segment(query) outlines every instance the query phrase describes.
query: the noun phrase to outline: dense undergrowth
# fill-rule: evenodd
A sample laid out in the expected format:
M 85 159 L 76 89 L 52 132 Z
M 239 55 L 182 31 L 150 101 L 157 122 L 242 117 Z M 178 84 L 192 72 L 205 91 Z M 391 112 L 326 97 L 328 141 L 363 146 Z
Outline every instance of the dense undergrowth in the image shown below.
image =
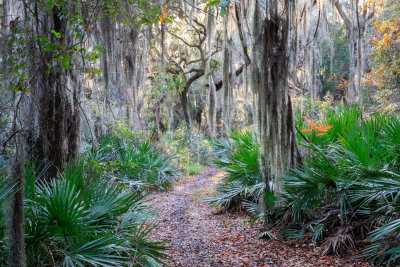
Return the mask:
M 65 170 L 52 179 L 45 179 L 39 169 L 46 169 L 45 165 L 38 169 L 37 164 L 26 163 L 25 171 L 26 175 L 25 196 L 26 242 L 28 266 L 119 266 L 123 265 L 138 266 L 161 266 L 166 256 L 163 252 L 167 248 L 164 243 L 149 241 L 147 237 L 154 227 L 149 221 L 155 214 L 143 199 L 150 190 L 165 190 L 179 174 L 179 170 L 172 165 L 172 154 L 165 155 L 148 142 L 136 138 L 114 135 L 103 136 L 97 147 L 89 148 L 80 158 L 69 163 Z M 6 264 L 7 246 L 7 238 L 5 234 L 5 216 L 1 216 L 0 227 L 0 236 L 1 240 L 0 255 L 2 264 Z M 0 199 L 3 203 L 11 189 L 5 182 L 0 185 Z M 4 215 L 3 207 L 0 212 Z
M 340 109 L 335 112 L 330 111 L 317 123 L 305 117 L 298 116 L 297 125 L 300 130 L 298 137 L 301 144 L 307 151 L 303 163 L 282 178 L 283 190 L 274 193 L 273 199 L 269 198 L 265 201 L 265 210 L 261 209 L 259 204 L 264 186 L 259 170 L 259 147 L 255 134 L 250 132 L 233 133 L 230 139 L 216 142 L 214 146 L 218 155 L 213 164 L 223 168 L 227 173 L 223 184 L 217 189 L 219 195 L 209 200 L 212 204 L 230 208 L 245 207 L 256 219 L 260 218 L 264 219 L 269 228 L 279 229 L 279 236 L 286 238 L 294 238 L 321 248 L 323 254 L 346 254 L 360 245 L 364 248 L 364 256 L 376 264 L 387 264 L 394 265 L 400 263 L 400 245 L 399 241 L 400 225 L 400 116 L 373 115 L 360 121 L 358 109 Z M 276 231 L 267 231 L 261 235 L 276 238 Z
M 135 138 L 124 138 L 114 135 L 107 135 L 102 137 L 97 148 L 93 150 L 89 148 L 87 154 L 89 155 L 88 159 L 90 163 L 103 171 L 110 177 L 116 177 L 122 182 L 124 182 L 135 188 L 164 189 L 169 187 L 172 180 L 180 175 L 179 170 L 171 164 L 174 157 L 171 153 L 166 155 L 161 151 L 157 149 L 147 140 L 142 140 Z
M 223 169 L 227 172 L 223 184 L 218 185 L 217 190 L 218 196 L 210 198 L 209 201 L 212 205 L 221 206 L 230 209 L 237 207 L 245 200 L 258 200 L 265 187 L 261 177 L 259 161 L 259 146 L 257 137 L 252 131 L 246 131 L 242 132 L 236 131 L 231 134 L 229 140 L 226 139 L 216 140 L 213 145 L 215 152 L 214 164 Z
M 149 192 L 169 189 L 172 181 L 182 174 L 199 174 L 210 159 L 211 148 L 210 143 L 199 134 L 189 133 L 182 128 L 173 135 L 166 136 L 167 149 L 160 147 L 125 129 L 118 128 L 107 135 L 102 136 L 96 146 L 86 145 L 86 151 L 77 159 L 70 162 L 67 167 L 54 178 L 46 178 L 42 176 L 48 166 L 27 162 L 25 169 L 25 231 L 26 253 L 28 266 L 161 266 L 166 256 L 163 252 L 167 247 L 165 243 L 149 241 L 147 235 L 156 227 L 148 221 L 156 215 L 143 199 Z M 6 219 L 4 205 L 8 195 L 22 189 L 7 185 L 7 160 L 0 156 L 0 202 L 1 206 L 0 237 L 0 256 L 1 264 L 7 264 L 7 239 L 5 235 Z
M 165 142 L 171 152 L 172 150 L 175 156 L 176 165 L 187 175 L 195 175 L 199 174 L 203 171 L 205 166 L 209 164 L 212 157 L 213 153 L 210 140 L 202 135 L 198 133 L 193 129 L 188 133 L 187 128 L 184 124 L 174 132 L 166 135 Z

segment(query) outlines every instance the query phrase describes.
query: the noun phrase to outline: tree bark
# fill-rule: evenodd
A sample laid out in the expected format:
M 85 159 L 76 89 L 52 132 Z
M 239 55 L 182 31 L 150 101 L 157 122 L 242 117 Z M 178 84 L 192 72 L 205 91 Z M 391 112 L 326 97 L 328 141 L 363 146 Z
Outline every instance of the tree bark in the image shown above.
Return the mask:
M 289 0 L 285 0 L 282 7 L 278 0 L 270 0 L 268 6 L 267 17 L 264 19 L 260 34 L 257 41 L 255 55 L 261 80 L 261 87 L 257 93 L 259 114 L 258 121 L 259 136 L 263 153 L 262 172 L 267 186 L 267 190 L 278 190 L 282 187 L 280 178 L 287 170 L 299 160 L 296 137 L 294 130 L 294 125 L 292 107 L 287 79 L 288 78 L 289 48 L 288 50 L 291 15 L 294 9 L 294 3 Z
M 188 127 L 191 128 L 192 123 L 191 120 L 191 114 L 189 105 L 188 100 L 189 102 L 188 95 L 188 86 L 185 86 L 184 90 L 180 93 L 180 96 L 182 108 L 184 116 L 186 122 Z
M 9 186 L 13 186 L 15 191 L 9 197 L 7 201 L 7 217 L 8 253 L 8 266 L 13 267 L 26 267 L 25 237 L 24 214 L 24 193 L 25 171 L 24 169 L 25 165 L 25 158 L 21 133 L 17 133 L 12 139 L 12 143 L 14 143 L 15 149 L 15 154 L 11 164 Z M 18 104 L 14 106 L 13 131 L 15 134 L 17 131 L 17 117 L 19 107 Z M 19 103 L 21 101 L 22 95 L 18 101 Z
M 229 19 L 231 13 L 229 8 L 227 8 L 227 13 L 224 18 L 224 39 L 223 62 L 223 84 L 224 92 L 223 90 L 224 102 L 224 108 L 223 112 L 224 116 L 223 126 L 227 134 L 229 134 L 231 127 L 231 122 L 232 118 L 231 117 L 232 113 L 231 111 L 232 89 L 232 85 L 231 78 L 232 80 L 231 67 L 231 61 L 230 36 L 228 35 Z
M 364 41 L 362 37 L 365 29 L 365 25 L 369 19 L 373 16 L 374 12 L 369 15 L 367 15 L 368 12 L 366 4 L 364 7 L 364 16 L 360 19 L 359 12 L 359 1 L 355 0 L 351 1 L 350 11 L 350 15 L 349 17 L 343 9 L 340 1 L 336 0 L 335 6 L 339 14 L 346 26 L 349 36 L 349 54 L 350 58 L 349 77 L 350 83 L 347 94 L 347 102 L 351 104 L 355 103 L 359 105 L 360 109 L 362 109 L 362 104 L 361 79 L 363 69 L 369 70 L 368 68 L 363 66 L 365 61 L 362 50 Z
M 214 141 L 216 134 L 216 91 L 213 77 L 210 74 L 209 79 L 209 84 L 210 84 L 208 96 L 208 118 L 209 124 L 210 136 Z
M 67 120 L 68 124 L 68 150 L 67 159 L 68 161 L 72 160 L 79 154 L 80 144 L 80 137 L 81 117 L 79 103 L 81 95 L 81 84 L 76 78 L 75 74 L 71 70 L 69 76 L 72 81 L 73 88 L 73 92 L 72 99 L 73 99 L 72 106 L 68 108 L 72 116 L 71 118 Z
M 48 179 L 56 177 L 58 172 L 64 168 L 68 160 L 76 156 L 79 150 L 80 113 L 78 108 L 80 92 L 79 83 L 75 81 L 73 90 L 68 88 L 67 77 L 68 73 L 72 74 L 72 70 L 66 70 L 62 65 L 60 61 L 54 59 L 54 52 L 44 52 L 39 44 L 40 59 L 39 66 L 37 73 L 32 73 L 32 76 L 37 77 L 31 87 L 34 96 L 38 98 L 32 110 L 38 114 L 38 132 L 36 138 L 36 148 L 31 153 L 30 158 L 34 159 L 39 163 L 50 164 L 44 176 Z M 49 14 L 39 8 L 35 1 L 33 8 L 36 12 L 37 16 L 37 20 L 33 21 L 36 35 L 43 35 L 48 37 L 51 43 L 55 44 L 61 47 L 67 43 L 66 31 L 67 27 L 67 22 L 65 18 L 60 17 L 61 11 L 58 7 L 54 7 Z M 60 39 L 50 32 L 53 30 L 60 34 Z M 72 94 L 73 103 L 70 103 L 68 93 Z
M 9 238 L 8 243 L 8 249 L 9 253 L 8 258 L 8 266 L 13 267 L 22 267 L 26 266 L 25 239 L 24 212 L 24 192 L 23 188 L 24 180 L 24 158 L 22 144 L 21 140 L 16 140 L 16 151 L 11 173 L 11 184 L 16 185 L 17 191 L 10 196 L 7 207 L 8 211 L 8 223 L 7 225 Z M 21 139 L 19 136 L 17 139 Z

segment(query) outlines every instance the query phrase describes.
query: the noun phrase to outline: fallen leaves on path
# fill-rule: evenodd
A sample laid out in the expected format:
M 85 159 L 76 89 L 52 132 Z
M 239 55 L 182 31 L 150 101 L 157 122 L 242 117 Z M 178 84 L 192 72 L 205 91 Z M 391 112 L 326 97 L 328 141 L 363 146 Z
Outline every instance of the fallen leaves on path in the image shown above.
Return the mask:
M 158 213 L 158 217 L 155 219 L 158 226 L 151 234 L 150 238 L 154 240 L 161 240 L 169 242 L 170 249 L 167 253 L 171 258 L 165 262 L 169 266 L 305 266 L 370 266 L 369 264 L 359 261 L 354 257 L 342 258 L 331 256 L 321 256 L 318 251 L 308 246 L 301 246 L 297 247 L 288 241 L 259 239 L 257 238 L 262 229 L 261 225 L 250 226 L 250 218 L 243 214 L 217 213 L 216 209 L 208 206 L 204 200 L 212 194 L 223 173 L 214 168 L 209 168 L 201 175 L 182 178 L 175 182 L 172 189 L 167 192 L 153 194 L 151 203 Z

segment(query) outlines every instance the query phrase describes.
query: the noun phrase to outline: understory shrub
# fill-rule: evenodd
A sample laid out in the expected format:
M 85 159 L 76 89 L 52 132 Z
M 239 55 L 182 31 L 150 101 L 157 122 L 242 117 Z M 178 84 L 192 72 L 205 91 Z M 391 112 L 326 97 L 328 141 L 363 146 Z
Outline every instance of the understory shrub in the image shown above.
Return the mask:
M 217 154 L 215 164 L 227 172 L 222 184 L 217 188 L 218 195 L 210 200 L 211 204 L 229 208 L 237 207 L 242 204 L 256 218 L 263 218 L 270 228 L 277 227 L 281 237 L 301 239 L 305 242 L 320 246 L 323 254 L 346 254 L 359 245 L 363 246 L 365 256 L 376 264 L 400 265 L 400 116 L 373 115 L 360 121 L 360 112 L 356 109 L 340 109 L 335 112 L 328 112 L 321 121 L 316 122 L 304 117 L 296 123 L 301 133 L 298 141 L 309 150 L 301 165 L 296 166 L 282 178 L 284 186 L 280 192 L 274 192 L 273 202 L 265 200 L 265 207 L 262 212 L 259 207 L 260 195 L 263 189 L 259 166 L 260 154 L 256 137 L 253 133 L 245 132 L 232 134 L 229 140 L 220 140 L 215 143 Z M 267 231 L 261 236 L 274 237 L 272 233 Z
M 171 150 L 175 152 L 178 164 L 185 173 L 189 175 L 196 174 L 200 174 L 204 167 L 206 165 L 210 164 L 210 160 L 212 157 L 212 149 L 210 140 L 198 133 L 197 133 L 195 129 L 188 129 L 184 124 L 173 133 L 168 133 L 166 137 L 166 141 Z
M 310 233 L 313 241 L 321 241 L 324 254 L 349 252 L 360 241 L 364 241 L 369 244 L 365 250 L 366 256 L 378 264 L 399 264 L 400 250 L 397 238 L 400 233 L 400 228 L 395 226 L 399 219 L 400 209 L 400 149 L 400 118 L 395 116 L 387 116 L 375 115 L 360 122 L 357 110 L 346 110 L 336 114 L 328 115 L 322 125 L 332 125 L 331 130 L 318 136 L 317 131 L 306 132 L 310 140 L 317 140 L 308 145 L 310 149 L 310 154 L 302 165 L 298 166 L 289 174 L 283 177 L 284 185 L 284 191 L 277 194 L 285 200 L 285 222 L 297 230 L 290 232 L 288 236 L 294 236 L 303 237 Z
M 238 208 L 244 200 L 258 200 L 265 187 L 261 175 L 259 165 L 259 156 L 260 150 L 256 134 L 250 130 L 241 132 L 237 131 L 232 133 L 229 139 L 224 139 L 216 140 L 213 145 L 214 151 L 216 156 L 213 162 L 214 165 L 224 170 L 226 174 L 223 178 L 223 182 L 216 189 L 218 195 L 207 200 L 209 203 L 215 206 L 220 206 L 229 209 Z
M 44 178 L 35 165 L 28 162 L 25 169 L 26 176 L 25 195 L 25 236 L 27 260 L 27 266 L 163 266 L 162 260 L 167 257 L 163 252 L 166 248 L 162 242 L 149 241 L 147 236 L 154 226 L 146 221 L 155 215 L 143 200 L 144 194 L 139 190 L 134 191 L 125 185 L 114 180 L 110 180 L 85 160 L 76 160 L 69 163 L 65 171 L 55 178 L 48 180 Z M 4 229 L 5 225 L 3 211 L 1 207 L 0 235 L 1 239 L 1 263 L 6 265 L 6 242 Z M 0 202 L 10 190 L 3 182 L 0 186 Z
M 165 189 L 169 187 L 172 180 L 179 176 L 180 174 L 177 168 L 173 166 L 172 161 L 174 157 L 173 154 L 164 155 L 162 151 L 157 150 L 148 140 L 131 139 L 121 138 L 117 136 L 106 135 L 101 138 L 99 146 L 93 151 L 88 152 L 91 163 L 106 171 L 111 176 L 116 177 L 136 188 L 140 187 L 144 187 L 152 189 Z
M 199 163 L 195 162 L 188 161 L 190 162 L 186 164 L 186 170 L 187 174 L 192 175 L 198 175 L 202 173 L 205 167 L 205 166 Z

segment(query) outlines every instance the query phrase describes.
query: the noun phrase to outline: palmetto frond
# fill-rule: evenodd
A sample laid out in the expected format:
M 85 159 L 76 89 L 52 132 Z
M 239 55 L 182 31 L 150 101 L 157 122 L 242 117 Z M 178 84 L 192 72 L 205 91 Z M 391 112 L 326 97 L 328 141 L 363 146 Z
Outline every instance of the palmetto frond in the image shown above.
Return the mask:
M 49 182 L 40 181 L 36 180 L 35 185 L 34 195 L 26 200 L 27 234 L 27 245 L 31 263 L 37 265 L 43 264 L 46 260 L 36 256 L 41 255 L 44 246 L 49 256 L 54 261 L 59 261 L 64 266 L 119 266 L 131 263 L 152 266 L 156 263 L 161 264 L 161 260 L 166 257 L 163 253 L 165 246 L 160 243 L 149 241 L 146 237 L 153 228 L 145 226 L 146 221 L 154 215 L 149 208 L 143 201 L 144 194 L 140 191 L 133 191 L 124 185 L 98 178 L 94 183 L 87 183 L 89 173 L 85 166 L 77 170 L 72 169 L 58 179 L 54 179 Z M 83 163 L 75 162 L 73 166 L 84 166 Z

